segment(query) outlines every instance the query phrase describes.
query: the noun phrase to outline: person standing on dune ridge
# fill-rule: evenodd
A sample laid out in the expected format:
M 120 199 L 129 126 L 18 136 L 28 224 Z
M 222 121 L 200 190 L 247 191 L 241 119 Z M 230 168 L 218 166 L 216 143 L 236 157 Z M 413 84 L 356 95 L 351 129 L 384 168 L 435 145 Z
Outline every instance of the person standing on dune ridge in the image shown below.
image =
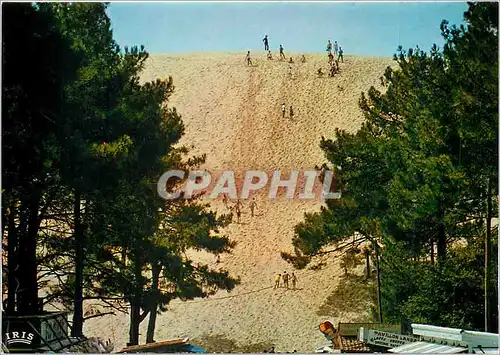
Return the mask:
M 248 51 L 246 57 L 246 59 L 248 66 L 252 66 L 252 63 L 250 55 L 250 51 Z
M 264 44 L 264 47 L 265 51 L 269 51 L 269 46 L 268 37 L 266 34 L 263 40 Z
M 280 55 L 280 59 L 286 59 L 285 55 L 284 54 L 284 49 L 282 45 L 280 43 L 279 51 Z

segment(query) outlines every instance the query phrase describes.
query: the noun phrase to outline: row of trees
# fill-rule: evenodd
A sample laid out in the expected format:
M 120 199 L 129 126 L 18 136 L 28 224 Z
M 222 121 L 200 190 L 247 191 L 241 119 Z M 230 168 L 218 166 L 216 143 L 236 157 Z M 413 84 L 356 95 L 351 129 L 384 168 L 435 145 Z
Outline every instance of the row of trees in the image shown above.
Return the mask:
M 305 221 L 297 225 L 293 242 L 295 253 L 282 256 L 299 267 L 304 267 L 328 245 L 350 247 L 366 241 L 373 244 L 376 256 L 380 256 L 379 285 L 379 317 L 385 321 L 398 322 L 407 320 L 461 328 L 497 331 L 498 317 L 495 301 L 497 297 L 497 232 L 491 221 L 498 211 L 495 197 L 498 193 L 498 3 L 470 3 L 465 15 L 466 26 L 451 26 L 445 21 L 440 25 L 445 44 L 442 50 L 435 46 L 427 53 L 418 48 L 405 51 L 400 47 L 394 58 L 398 65 L 396 69 L 387 68 L 382 78 L 384 93 L 372 87 L 359 101 L 366 120 L 361 129 L 353 135 L 338 129 L 334 140 L 323 139 L 321 144 L 342 192 L 341 200 L 330 200 L 320 213 L 305 215 Z
M 51 290 L 43 303 L 61 302 L 73 311 L 72 336 L 80 336 L 83 332 L 84 315 L 83 306 L 85 300 L 99 300 L 113 312 L 117 310 L 130 312 L 130 345 L 139 344 L 139 324 L 149 315 L 147 342 L 153 341 L 157 312 L 164 311 L 172 298 L 189 299 L 208 296 L 220 289 L 231 290 L 240 282 L 225 271 L 194 262 L 185 254 L 190 250 L 201 250 L 214 254 L 230 252 L 236 244 L 219 231 L 231 221 L 231 215 L 216 215 L 196 198 L 166 202 L 157 195 L 156 183 L 162 173 L 172 168 L 187 170 L 202 163 L 206 157 L 188 157 L 187 149 L 177 144 L 184 132 L 181 116 L 166 104 L 174 89 L 172 78 L 141 84 L 138 78 L 148 55 L 142 46 L 122 49 L 114 42 L 105 3 L 39 3 L 35 4 L 5 4 L 3 8 L 2 177 L 2 219 L 4 248 L 7 252 L 7 263 L 4 267 L 9 294 L 4 309 L 7 315 L 32 315 L 42 313 L 37 292 L 42 288 Z

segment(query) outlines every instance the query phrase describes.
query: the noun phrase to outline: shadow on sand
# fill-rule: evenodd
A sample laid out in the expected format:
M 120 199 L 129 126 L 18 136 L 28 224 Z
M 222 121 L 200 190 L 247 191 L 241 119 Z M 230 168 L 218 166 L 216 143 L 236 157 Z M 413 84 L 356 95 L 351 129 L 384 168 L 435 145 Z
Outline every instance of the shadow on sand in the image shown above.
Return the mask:
M 360 318 L 355 321 L 370 321 L 371 316 L 368 315 L 376 303 L 376 285 L 373 279 L 366 281 L 364 275 L 354 275 L 349 274 L 340 276 L 339 284 L 336 288 L 326 299 L 316 312 L 317 315 L 331 317 L 341 317 L 343 312 L 356 313 L 360 314 Z M 363 313 L 368 316 L 362 316 Z
M 266 350 L 276 345 L 269 341 L 264 342 L 260 342 L 248 344 L 239 344 L 236 340 L 228 338 L 227 335 L 223 334 L 212 335 L 208 334 L 203 334 L 201 337 L 193 339 L 193 343 L 206 348 L 207 353 L 261 353 Z

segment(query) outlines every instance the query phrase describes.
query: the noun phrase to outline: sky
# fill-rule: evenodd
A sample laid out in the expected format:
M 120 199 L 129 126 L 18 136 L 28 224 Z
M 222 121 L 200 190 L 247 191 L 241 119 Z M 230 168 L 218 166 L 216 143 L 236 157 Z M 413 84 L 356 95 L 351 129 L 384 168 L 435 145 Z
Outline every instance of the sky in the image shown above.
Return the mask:
M 281 43 L 286 51 L 310 53 L 325 51 L 327 40 L 337 41 L 346 54 L 376 56 L 392 56 L 400 44 L 406 49 L 417 45 L 427 51 L 435 43 L 441 47 L 443 43 L 439 27 L 443 18 L 456 25 L 463 24 L 463 14 L 467 7 L 466 2 L 344 2 L 340 3 L 252 2 L 197 2 L 181 3 L 153 2 L 111 3 L 107 11 L 111 21 L 115 39 L 121 47 L 128 45 L 144 45 L 149 53 L 226 52 L 260 51 L 264 49 L 262 39 L 267 33 L 271 51 L 277 51 Z

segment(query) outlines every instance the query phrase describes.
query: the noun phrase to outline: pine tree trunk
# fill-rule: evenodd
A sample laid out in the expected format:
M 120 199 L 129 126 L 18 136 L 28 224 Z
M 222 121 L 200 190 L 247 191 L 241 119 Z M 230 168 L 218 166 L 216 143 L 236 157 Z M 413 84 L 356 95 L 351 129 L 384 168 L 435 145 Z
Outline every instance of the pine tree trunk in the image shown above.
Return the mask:
M 489 331 L 490 318 L 489 295 L 489 287 L 490 279 L 489 275 L 490 267 L 490 258 L 491 234 L 491 221 L 492 213 L 491 192 L 492 188 L 491 183 L 491 179 L 488 179 L 487 194 L 486 228 L 485 251 L 485 264 L 484 291 L 484 306 L 485 310 L 484 313 L 484 324 L 485 332 Z
M 434 264 L 435 260 L 434 255 L 434 241 L 435 240 L 431 239 L 430 244 L 430 254 L 431 264 Z
M 76 337 L 83 335 L 83 281 L 84 259 L 84 235 L 81 220 L 81 195 L 79 191 L 75 191 L 74 210 L 74 237 L 76 245 L 75 252 L 75 273 L 74 306 L 73 323 L 71 331 L 71 336 Z
M 381 294 L 381 287 L 380 266 L 380 262 L 378 244 L 376 241 L 373 242 L 374 246 L 375 253 L 376 259 L 376 263 L 377 283 L 377 289 L 378 307 L 379 319 L 379 323 L 383 323 L 382 309 Z
M 365 277 L 367 281 L 369 279 L 371 275 L 370 268 L 370 254 L 368 249 L 365 250 L 366 266 L 366 273 Z
M 36 249 L 39 224 L 39 215 L 38 217 L 40 198 L 35 191 L 27 200 L 25 200 L 21 207 L 25 209 L 25 221 L 28 227 L 22 226 L 19 235 L 19 259 L 19 269 L 18 278 L 19 284 L 17 304 L 18 306 L 18 312 L 22 315 L 34 315 L 38 313 L 38 294 L 37 271 Z
M 15 217 L 14 213 L 15 209 L 12 205 L 9 209 L 7 218 L 8 220 L 8 225 L 7 229 L 8 233 L 7 237 L 8 245 L 7 243 L 8 253 L 8 294 L 6 311 L 8 315 L 15 313 L 17 295 L 18 281 L 18 269 L 19 267 L 17 255 L 18 253 L 18 237 L 16 228 L 15 223 Z
M 443 221 L 444 217 L 444 211 L 441 211 L 440 216 L 440 222 L 437 239 L 437 255 L 438 263 L 441 263 L 445 261 L 446 257 L 446 235 L 445 226 Z
M 152 291 L 156 296 L 153 301 L 150 312 L 147 332 L 146 343 L 150 343 L 154 342 L 154 336 L 157 314 L 158 303 L 159 287 L 159 277 L 161 270 L 161 265 L 157 264 L 153 264 L 152 271 Z
M 140 307 L 136 299 L 137 297 L 134 296 L 135 300 L 131 303 L 130 318 L 129 341 L 128 346 L 138 345 L 139 341 L 139 329 L 140 321 L 139 323 L 140 313 Z
M 125 268 L 126 267 L 127 261 L 127 257 L 126 248 L 124 247 L 122 247 L 121 253 L 122 261 L 123 264 Z
M 139 327 L 141 322 L 140 315 L 141 298 L 143 289 L 141 280 L 142 278 L 142 263 L 136 254 L 135 258 L 134 265 L 135 286 L 130 304 L 131 308 L 130 315 L 129 341 L 129 345 L 139 345 Z

